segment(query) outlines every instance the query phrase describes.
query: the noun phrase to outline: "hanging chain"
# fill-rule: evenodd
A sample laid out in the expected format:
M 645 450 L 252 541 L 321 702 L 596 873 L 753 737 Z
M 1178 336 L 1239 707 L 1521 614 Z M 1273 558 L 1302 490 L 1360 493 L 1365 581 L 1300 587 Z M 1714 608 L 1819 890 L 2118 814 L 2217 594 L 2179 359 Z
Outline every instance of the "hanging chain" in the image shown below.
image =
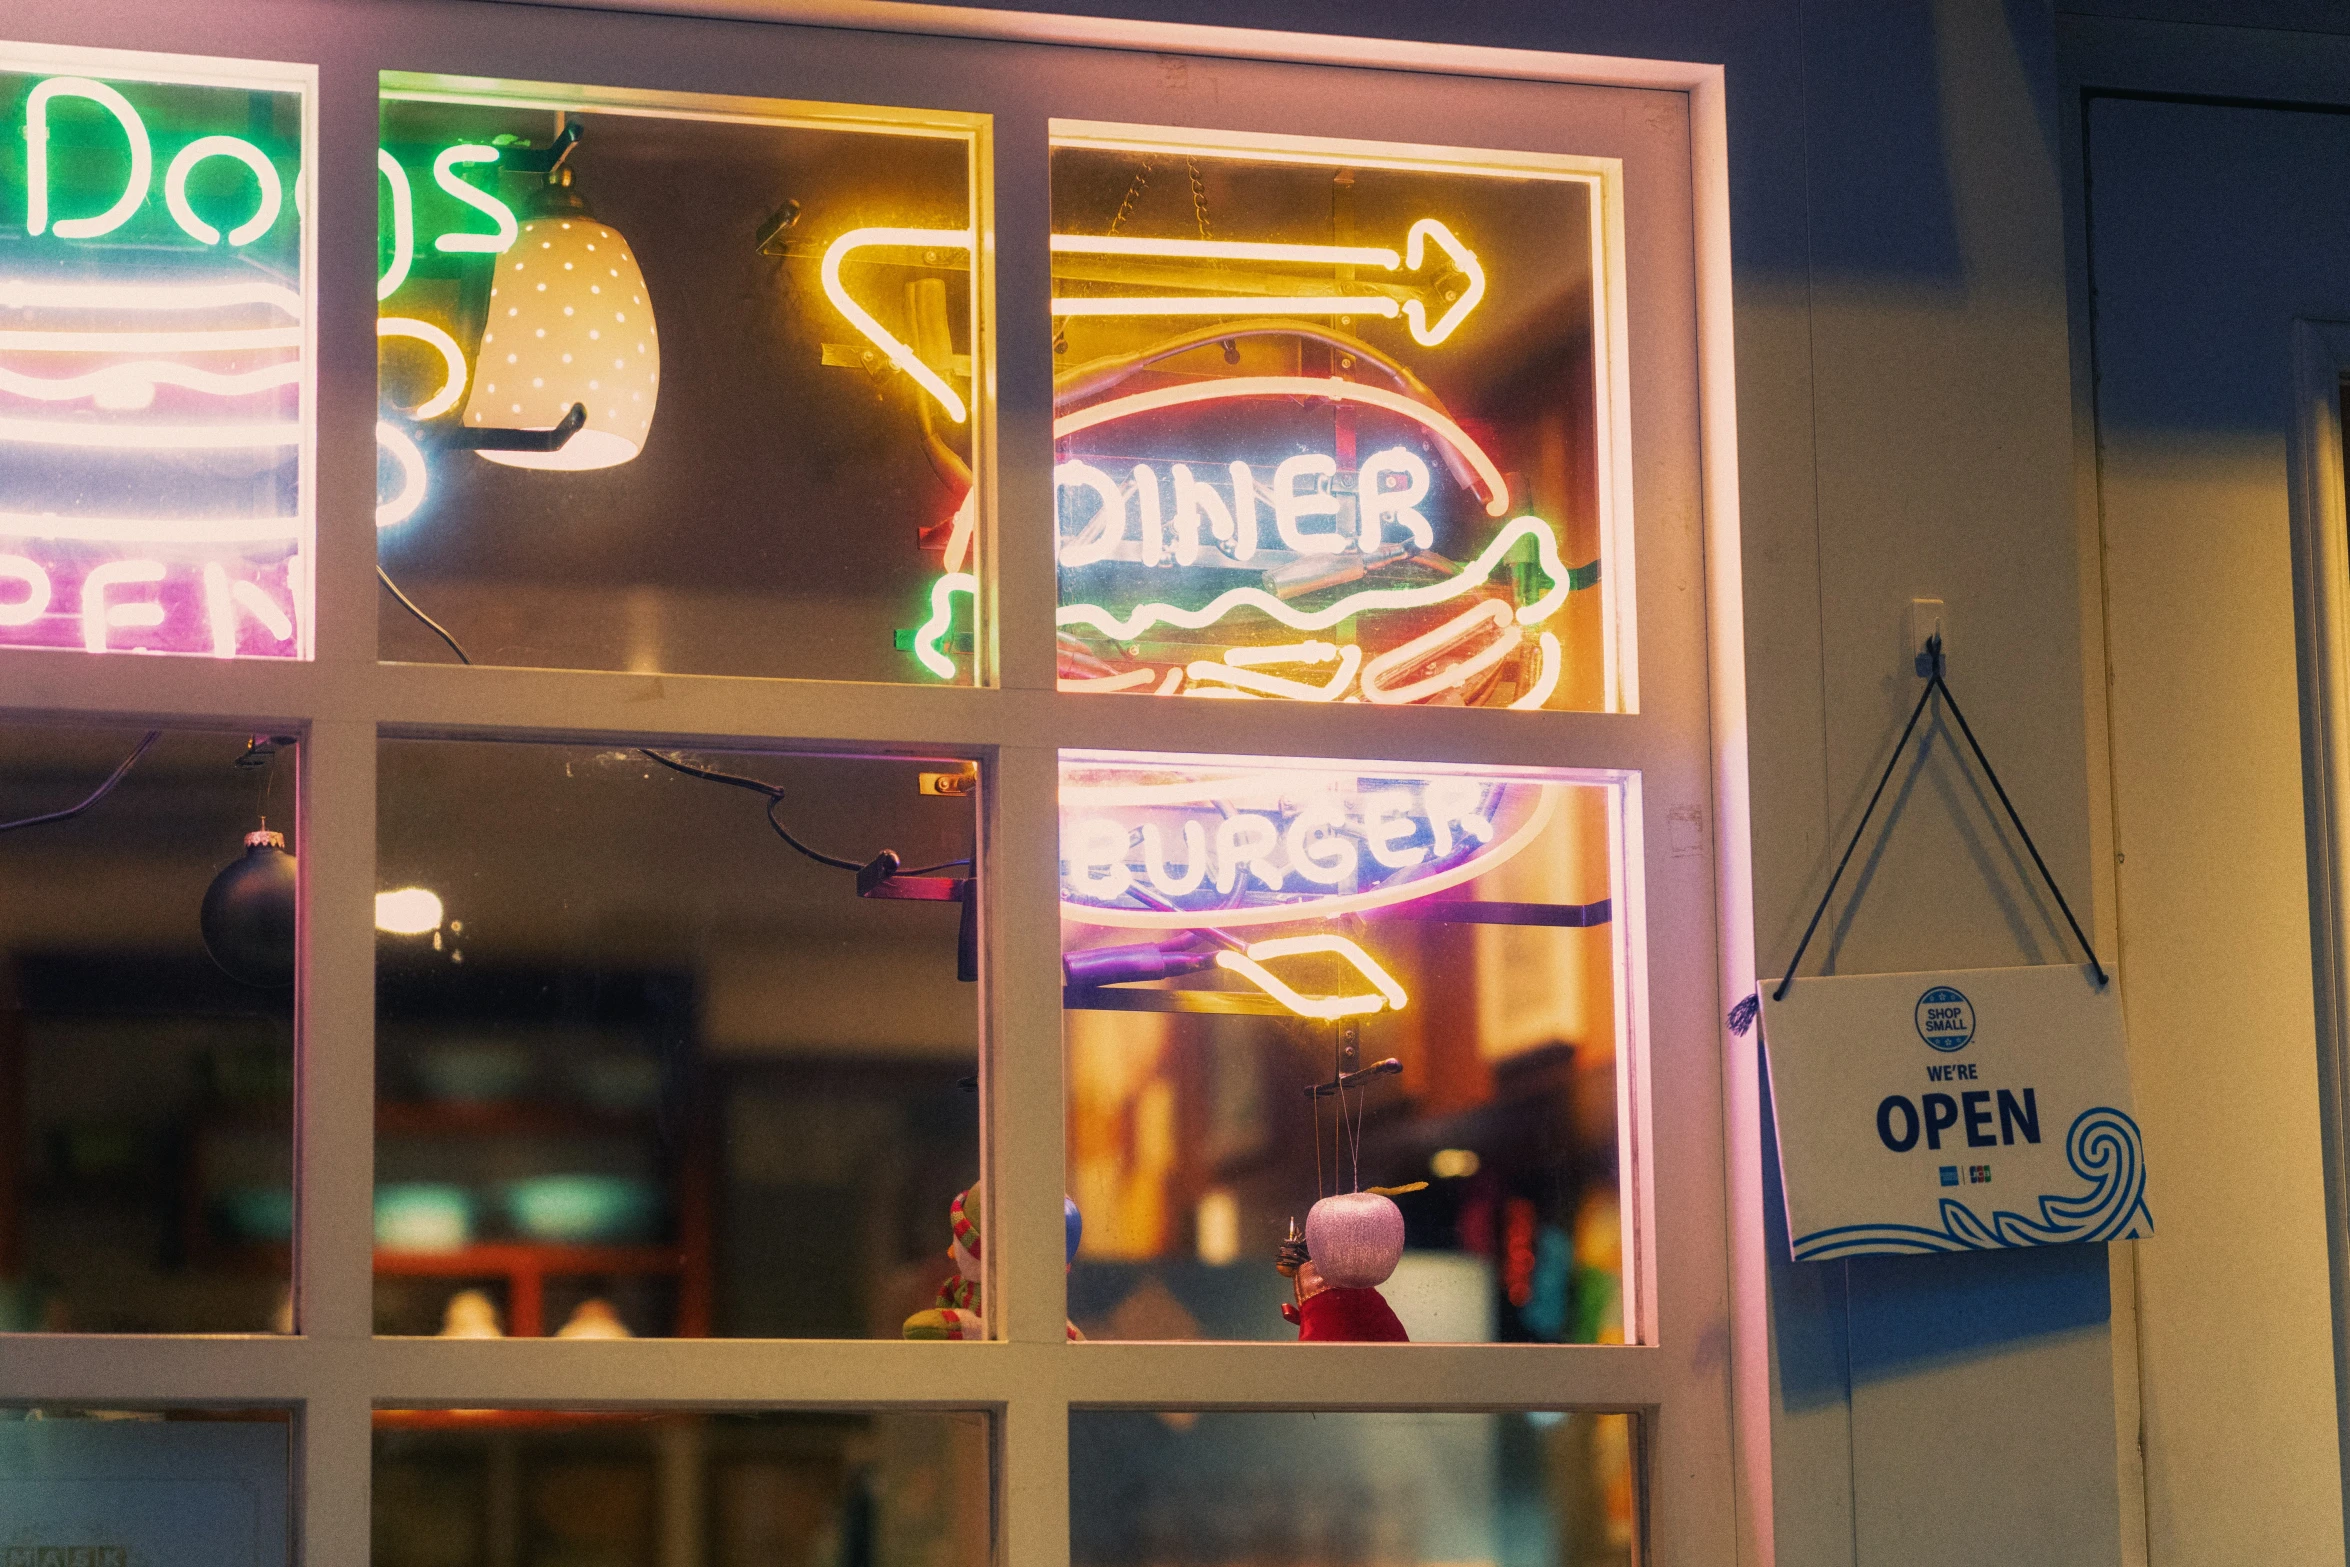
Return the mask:
M 1212 240 L 1212 230 L 1208 213 L 1205 185 L 1196 160 L 1188 157 L 1186 161 L 1198 239 L 1205 241 Z
M 1147 185 L 1153 165 L 1146 159 L 1138 163 L 1134 174 L 1107 232 L 1114 237 L 1130 216 L 1137 201 Z

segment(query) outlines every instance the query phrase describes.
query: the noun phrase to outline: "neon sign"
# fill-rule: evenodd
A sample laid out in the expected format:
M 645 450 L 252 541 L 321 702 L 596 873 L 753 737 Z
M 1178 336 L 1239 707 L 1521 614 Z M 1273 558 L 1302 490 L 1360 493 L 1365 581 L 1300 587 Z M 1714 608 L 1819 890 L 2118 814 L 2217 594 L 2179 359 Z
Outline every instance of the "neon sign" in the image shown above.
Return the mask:
M 1244 951 L 1225 950 L 1216 953 L 1216 966 L 1241 975 L 1298 1015 L 1333 1021 L 1344 1017 L 1370 1015 L 1383 1009 L 1402 1010 L 1408 1003 L 1404 988 L 1355 942 L 1332 934 L 1283 938 L 1250 943 Z M 1273 959 L 1325 953 L 1342 959 L 1373 987 L 1370 994 L 1311 996 L 1301 993 L 1264 965 Z
M 1055 316 L 1206 316 L 1274 313 L 1402 317 L 1418 343 L 1434 347 L 1446 341 L 1486 294 L 1486 276 L 1475 254 L 1439 220 L 1424 217 L 1410 227 L 1402 255 L 1392 248 L 1055 234 L 1049 243 L 1056 254 L 1220 262 L 1241 261 L 1419 270 L 1432 259 L 1431 244 L 1451 264 L 1444 276 L 1459 281 L 1446 295 L 1444 311 L 1431 322 L 1423 298 L 1398 299 L 1389 293 L 1226 294 L 1216 291 L 1213 272 L 1203 268 L 1194 287 L 1208 291 L 1174 296 L 1055 296 L 1050 303 Z M 904 341 L 886 328 L 845 288 L 840 268 L 856 251 L 879 247 L 970 252 L 975 239 L 969 230 L 869 226 L 844 231 L 828 245 L 819 268 L 826 297 L 850 324 L 960 424 L 969 416 L 964 398 Z M 471 201 L 480 193 L 452 186 L 452 193 Z M 387 176 L 406 182 L 387 161 Z
M 1129 236 L 1053 235 L 1050 248 L 1059 255 L 1195 259 L 1210 262 L 1298 263 L 1320 268 L 1369 266 L 1393 273 L 1400 266 L 1416 273 L 1440 251 L 1446 265 L 1439 279 L 1451 284 L 1440 299 L 1446 308 L 1431 322 L 1424 298 L 1397 299 L 1392 293 L 1324 289 L 1287 294 L 1221 293 L 1206 271 L 1195 286 L 1208 292 L 1171 295 L 1056 296 L 1051 302 L 1054 316 L 1203 316 L 1269 313 L 1300 315 L 1366 315 L 1406 319 L 1414 340 L 1427 348 L 1443 344 L 1486 294 L 1486 276 L 1475 254 L 1441 221 L 1423 217 L 1410 226 L 1403 255 L 1384 247 L 1148 238 Z
M 973 237 L 969 231 L 888 227 L 865 227 L 844 232 L 827 247 L 820 265 L 820 280 L 827 298 L 853 326 L 931 396 L 956 424 L 967 421 L 968 409 L 963 397 L 935 370 L 923 362 L 910 346 L 886 329 L 848 291 L 839 276 L 842 265 L 856 250 L 880 246 L 905 248 L 971 250 Z
M 1246 461 L 1123 465 L 1067 457 L 1054 470 L 1058 510 L 1076 520 L 1063 530 L 1058 560 L 1065 569 L 1117 562 L 1169 570 L 1264 565 L 1280 573 L 1265 584 L 1224 585 L 1226 571 L 1197 571 L 1212 592 L 1202 605 L 1147 598 L 1120 612 L 1093 602 L 1063 603 L 1055 617 L 1059 628 L 1128 645 L 1165 627 L 1193 633 L 1259 616 L 1290 633 L 1326 632 L 1366 615 L 1471 601 L 1437 628 L 1375 652 L 1318 640 L 1272 646 L 1236 639 L 1217 659 L 1186 657 L 1161 666 L 1063 678 L 1061 689 L 1320 701 L 1346 700 L 1360 675 L 1358 699 L 1391 705 L 1429 701 L 1472 687 L 1532 640 L 1531 673 L 1506 706 L 1537 709 L 1554 694 L 1563 670 L 1564 646 L 1553 631 L 1538 628 L 1562 610 L 1570 594 L 1598 582 L 1597 566 L 1567 567 L 1550 524 L 1531 514 L 1513 518 L 1452 574 L 1409 586 L 1368 585 L 1304 609 L 1291 600 L 1317 587 L 1345 587 L 1432 544 L 1430 466 L 1405 445 L 1375 450 L 1354 472 L 1352 528 L 1341 529 L 1336 458 L 1322 453 L 1290 454 L 1264 475 Z M 1444 412 L 1397 392 L 1344 380 L 1300 377 L 1227 377 L 1118 397 L 1059 415 L 1054 432 L 1062 440 L 1134 416 L 1246 398 L 1312 396 L 1396 415 L 1438 442 L 1447 466 L 1493 518 L 1509 510 L 1508 481 L 1480 446 Z M 957 666 L 940 648 L 951 626 L 951 594 L 975 591 L 975 582 L 951 572 L 933 585 L 930 616 L 913 640 L 917 659 L 938 678 L 953 678 Z M 1509 606 L 1493 595 L 1505 565 L 1529 552 L 1544 589 Z M 1337 666 L 1317 681 L 1270 673 L 1266 665 Z
M 520 234 L 519 223 L 512 209 L 494 194 L 464 179 L 458 172 L 459 165 L 496 165 L 502 155 L 496 147 L 467 143 L 439 149 L 430 167 L 434 186 L 467 209 L 490 219 L 493 232 L 448 229 L 434 236 L 432 249 L 442 255 L 498 255 L 511 248 Z M 378 301 L 387 300 L 408 281 L 417 258 L 416 192 L 407 169 L 387 148 L 378 148 L 377 169 L 389 202 L 390 255 L 376 284 Z
M 1062 917 L 1080 924 L 1165 930 L 1242 928 L 1334 917 L 1427 897 L 1497 868 L 1531 843 L 1553 816 L 1559 785 L 1523 778 L 1214 768 L 1177 771 L 1138 764 L 1065 767 L 1061 799 Z M 1285 953 L 1252 949 L 1238 955 L 1257 962 Z
M 306 483 L 309 308 L 301 258 L 301 148 L 271 142 L 254 87 L 178 83 L 148 104 L 133 99 L 146 83 L 110 83 L 78 74 L 0 74 L 0 116 L 19 100 L 25 153 L 20 191 L 0 180 L 0 225 L 22 220 L 24 237 L 0 282 L 0 450 L 12 454 L 0 464 L 0 645 L 286 657 L 306 654 L 310 504 Z
M 1357 496 L 1351 533 L 1341 533 L 1337 458 L 1309 452 L 1281 458 L 1266 484 L 1245 460 L 1197 469 L 1189 462 L 1127 464 L 1120 473 L 1078 458 L 1056 465 L 1056 488 L 1092 495 L 1091 519 L 1059 547 L 1064 569 L 1114 561 L 1192 569 L 1210 552 L 1222 563 L 1246 567 L 1266 544 L 1304 560 L 1331 556 L 1329 581 L 1343 582 L 1436 542 L 1423 508 L 1432 491 L 1429 467 L 1410 447 L 1384 447 L 1351 475 Z M 1054 295 L 1055 317 L 1284 315 L 1401 318 L 1423 348 L 1444 344 L 1486 295 L 1487 277 L 1474 251 L 1440 220 L 1425 217 L 1410 224 L 1402 247 L 1054 234 L 1055 257 L 1091 258 L 1134 270 L 1111 281 L 1184 289 L 1181 294 Z M 1509 482 L 1476 441 L 1431 401 L 1336 378 L 1260 375 L 1157 388 L 1060 414 L 1054 427 L 1057 440 L 1132 416 L 1239 398 L 1308 395 L 1398 415 L 1435 440 L 1447 469 L 1497 519 L 1510 512 Z M 969 418 L 964 394 L 854 296 L 843 280 L 843 266 L 861 251 L 876 248 L 969 252 L 976 242 L 970 230 L 867 226 L 844 231 L 826 245 L 820 267 L 821 288 L 840 315 L 957 424 Z M 1286 608 L 1286 596 L 1318 585 L 1315 569 L 1293 570 L 1269 592 L 1240 588 L 1216 598 L 1207 621 L 1195 623 L 1180 606 L 1153 603 L 1123 619 L 1093 603 L 1064 606 L 1060 626 L 1128 640 L 1164 623 L 1194 630 L 1246 605 L 1295 630 L 1330 629 L 1362 608 L 1403 608 L 1459 596 L 1490 577 L 1498 552 L 1475 578 L 1390 605 L 1376 588 L 1303 616 Z M 1339 663 L 1334 678 L 1312 683 L 1265 672 L 1239 647 L 1224 658 L 1064 678 L 1063 690 L 1154 690 L 1241 699 L 1343 700 L 1368 654 L 1361 648 L 1332 649 L 1310 661 Z M 929 674 L 952 680 L 958 667 L 942 646 L 952 626 L 951 597 L 973 590 L 959 570 L 970 538 L 968 497 L 950 529 L 948 556 L 911 649 Z M 1401 682 L 1365 686 L 1367 700 L 1438 700 L 1517 653 L 1527 621 L 1498 625 L 1483 652 Z M 1426 273 L 1421 287 L 1342 288 L 1303 277 L 1237 294 L 1222 269 L 1237 264 Z M 1541 705 L 1558 686 L 1561 643 L 1544 631 L 1540 672 L 1510 705 Z M 1535 548 L 1554 585 L 1580 586 L 1557 560 L 1557 539 L 1539 519 L 1522 518 L 1540 536 Z M 1513 522 L 1504 550 L 1525 535 Z M 1352 552 L 1360 566 L 1334 560 Z M 1428 647 L 1445 653 L 1455 638 Z
M 1597 584 L 1599 563 L 1570 567 L 1552 524 L 1524 508 L 1498 462 L 1411 372 L 1362 343 L 1300 322 L 1291 334 L 1332 344 L 1345 375 L 1189 373 L 1119 390 L 1131 374 L 1216 340 L 1208 327 L 1069 373 L 1055 422 L 1062 691 L 1135 691 L 1218 699 L 1542 707 L 1560 689 L 1567 644 L 1550 625 L 1574 592 Z M 1054 256 L 1096 263 L 1073 274 L 1094 283 L 1186 290 L 1181 295 L 1118 293 L 1054 299 L 1057 316 L 1242 315 L 1245 336 L 1279 332 L 1286 318 L 1334 315 L 1403 318 L 1421 348 L 1445 344 L 1488 292 L 1477 253 L 1439 219 L 1414 220 L 1401 247 L 1056 234 Z M 1262 269 L 1294 265 L 1320 273 L 1293 281 Z M 1359 273 L 1423 274 L 1416 288 Z M 1280 431 L 1282 417 L 1304 427 L 1304 439 Z

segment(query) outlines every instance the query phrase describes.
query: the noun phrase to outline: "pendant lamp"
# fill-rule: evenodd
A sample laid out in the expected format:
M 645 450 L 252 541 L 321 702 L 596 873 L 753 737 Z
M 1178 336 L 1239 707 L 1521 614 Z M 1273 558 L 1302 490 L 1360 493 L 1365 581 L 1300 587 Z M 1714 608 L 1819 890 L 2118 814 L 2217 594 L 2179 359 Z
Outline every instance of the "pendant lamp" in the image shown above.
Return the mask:
M 592 217 L 570 186 L 571 169 L 557 167 L 511 246 L 498 257 L 465 425 L 484 429 L 548 429 L 560 424 L 575 404 L 586 408 L 586 424 L 552 452 L 480 448 L 480 457 L 515 467 L 584 471 L 627 463 L 642 449 L 655 408 L 659 375 L 658 337 L 644 277 L 629 243 L 614 229 Z

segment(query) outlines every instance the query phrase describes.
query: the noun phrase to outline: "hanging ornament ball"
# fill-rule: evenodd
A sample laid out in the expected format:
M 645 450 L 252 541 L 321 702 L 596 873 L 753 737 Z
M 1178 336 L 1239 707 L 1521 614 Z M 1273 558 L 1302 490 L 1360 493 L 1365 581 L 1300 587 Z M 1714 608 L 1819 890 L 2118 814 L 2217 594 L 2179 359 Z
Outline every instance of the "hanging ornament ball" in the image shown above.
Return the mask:
M 1064 1195 L 1065 1263 L 1073 1263 L 1081 1242 L 1083 1223 L 1081 1213 L 1074 1199 Z
M 1398 1264 L 1405 1242 L 1405 1223 L 1399 1207 L 1389 1198 L 1369 1191 L 1334 1195 L 1317 1201 L 1309 1211 L 1305 1227 L 1307 1249 L 1315 1269 L 1329 1285 L 1341 1288 L 1372 1288 L 1388 1279 Z
M 245 835 L 245 855 L 225 867 L 212 881 L 202 901 L 200 921 L 204 944 L 216 964 L 234 980 L 253 986 L 284 987 L 293 983 L 295 962 L 297 859 L 286 850 L 282 834 L 262 829 Z

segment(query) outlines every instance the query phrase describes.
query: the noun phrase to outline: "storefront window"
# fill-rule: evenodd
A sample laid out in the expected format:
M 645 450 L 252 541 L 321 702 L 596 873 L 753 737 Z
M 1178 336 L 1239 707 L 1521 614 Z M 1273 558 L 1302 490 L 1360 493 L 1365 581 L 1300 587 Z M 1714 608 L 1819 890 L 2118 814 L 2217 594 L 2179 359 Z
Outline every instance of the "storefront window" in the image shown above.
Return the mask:
M 1071 1285 L 1071 1314 L 1090 1337 L 1624 1342 L 1620 1134 L 1620 781 L 1574 774 L 1066 753 L 1061 792 L 1071 1189 L 1085 1220 Z
M 149 1561 L 189 1560 L 254 1567 L 285 1567 L 289 1560 L 292 1423 L 288 1410 L 230 1408 L 139 1410 L 22 1406 L 0 1408 L 0 1554 L 15 1567 L 132 1567 Z
M 295 752 L 282 742 L 217 733 L 0 725 L 0 1025 L 0 1331 L 290 1333 L 295 875 Z
M 668 1567 L 766 1567 L 770 1564 L 920 1563 L 927 1567 L 983 1567 L 990 1559 L 988 1417 L 964 1412 L 733 1413 L 387 1409 L 375 1412 L 372 1567 L 493 1567 L 500 1563 L 661 1563 Z
M 56 1447 L 96 1487 L 77 1519 L 150 1519 L 157 1483 L 245 1476 L 245 1534 L 219 1535 L 193 1489 L 183 1537 L 52 1529 L 15 1504 L 61 1474 L 36 1437 L 0 1439 L 0 1542 L 105 1567 L 191 1550 L 235 1567 L 374 1558 L 382 1567 L 1287 1562 L 1606 1567 L 1735 1551 L 1727 1370 L 1704 1346 L 1727 1298 L 1706 577 L 1703 387 L 1730 384 L 1695 299 L 1724 282 L 1694 236 L 1723 180 L 1672 65 L 1521 80 L 756 21 L 412 0 L 391 31 L 318 7 L 158 9 L 32 0 L 30 31 L 90 48 L 0 46 L 0 1328 L 0 1433 L 83 1427 Z M 1103 693 L 1306 703 L 1286 710 L 1102 701 Z M 235 1454 L 162 1459 L 173 1432 L 212 1432 Z M 220 654 L 214 660 L 45 657 L 45 648 Z M 202 61 L 210 35 L 289 65 Z
M 1085 1410 L 1072 1412 L 1072 1560 L 1076 1567 L 1149 1567 L 1168 1561 L 1385 1564 L 1407 1567 L 1476 1562 L 1501 1567 L 1629 1567 L 1640 1560 L 1633 1416 L 1532 1410 L 1504 1414 L 1280 1413 Z
M 227 62 L 201 72 L 86 74 L 87 66 L 0 44 L 0 185 L 11 207 L 0 233 L 0 646 L 293 658 L 310 656 L 312 304 L 305 225 L 307 107 L 301 72 Z
M 489 94 L 398 76 L 386 82 L 378 179 L 380 388 L 379 547 L 389 588 L 380 638 L 384 658 L 653 672 L 971 683 L 979 503 L 975 433 L 985 416 L 973 368 L 983 318 L 974 284 L 976 121 L 799 105 L 505 87 Z
M 1182 137 L 1122 127 L 1061 127 L 1052 160 L 1060 675 L 1063 690 L 1616 711 L 1633 705 L 1617 591 L 1631 564 L 1621 534 L 1630 498 L 1616 469 L 1616 332 L 1603 184 L 1590 162 L 1296 140 Z
M 962 763 L 392 740 L 380 749 L 376 1291 L 378 1331 L 456 1337 L 895 1337 L 952 1271 L 946 1260 L 954 1198 L 978 1180 L 976 931 L 962 897 L 972 853 L 972 780 Z M 887 849 L 904 875 L 861 874 Z

